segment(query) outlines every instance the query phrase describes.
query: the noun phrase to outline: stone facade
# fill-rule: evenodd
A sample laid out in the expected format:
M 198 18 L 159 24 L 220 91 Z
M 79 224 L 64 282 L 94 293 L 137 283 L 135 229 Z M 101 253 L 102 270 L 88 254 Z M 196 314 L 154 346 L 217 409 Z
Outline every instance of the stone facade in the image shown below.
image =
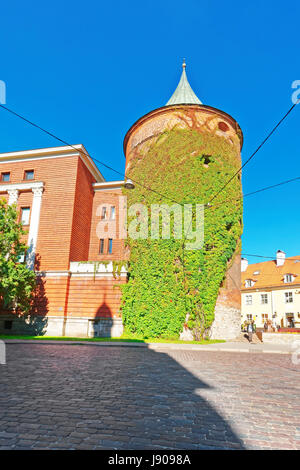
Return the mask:
M 30 319 L 14 316 L 16 315 L 0 315 L 0 335 L 11 335 L 48 336 L 60 337 L 64 336 L 69 337 L 120 337 L 123 332 L 122 318 L 86 318 L 82 317 L 68 318 L 49 316 L 45 318 L 38 316 L 30 316 Z
M 232 308 L 220 305 L 217 305 L 215 311 L 215 317 L 214 321 L 210 330 L 210 339 L 222 339 L 227 340 L 234 339 L 238 337 L 241 331 L 241 314 L 239 309 Z
M 215 309 L 215 318 L 210 331 L 210 335 L 211 339 L 223 339 L 227 340 L 237 338 L 241 331 L 241 296 L 239 287 L 241 279 L 240 260 L 240 255 L 236 254 L 232 263 L 228 270 L 224 284 L 220 290 Z

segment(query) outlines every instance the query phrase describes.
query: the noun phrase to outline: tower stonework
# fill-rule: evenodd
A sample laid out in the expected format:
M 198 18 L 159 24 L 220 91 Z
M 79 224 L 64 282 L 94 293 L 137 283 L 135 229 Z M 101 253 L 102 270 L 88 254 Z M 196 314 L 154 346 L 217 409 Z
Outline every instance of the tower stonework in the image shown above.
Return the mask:
M 243 139 L 242 132 L 237 122 L 228 114 L 215 108 L 202 104 L 193 92 L 188 84 L 185 72 L 185 63 L 183 73 L 177 89 L 167 105 L 155 110 L 140 118 L 130 129 L 127 133 L 124 140 L 124 151 L 126 158 L 126 176 L 134 178 L 137 167 L 142 169 L 150 151 L 157 142 L 162 142 L 169 132 L 177 132 L 184 131 L 185 139 L 190 135 L 193 140 L 196 134 L 207 140 L 213 145 L 215 140 L 220 149 L 218 172 L 216 172 L 216 182 L 219 186 L 209 188 L 206 199 L 193 202 L 207 203 L 212 195 L 218 191 L 241 166 L 241 151 Z M 228 259 L 225 274 L 218 288 L 214 311 L 214 320 L 206 332 L 213 339 L 232 339 L 238 336 L 240 332 L 241 306 L 240 285 L 241 270 L 240 265 L 240 256 L 241 248 L 240 235 L 236 237 L 235 246 L 232 256 Z M 213 203 L 211 209 L 212 213 L 218 214 L 218 205 L 231 197 L 239 199 L 241 195 L 241 178 L 237 175 L 233 192 L 221 195 Z M 220 162 L 227 159 L 227 152 L 222 153 L 222 148 L 231 150 L 234 157 L 231 168 L 224 167 L 224 173 L 220 172 Z M 204 173 L 199 174 L 199 185 L 203 184 L 206 169 L 209 165 L 209 155 L 203 161 Z M 192 332 L 184 322 L 183 331 L 180 337 L 184 339 L 192 339 Z M 159 192 L 159 185 L 155 186 L 155 179 L 148 180 L 149 174 L 145 174 L 144 186 L 149 180 L 149 185 Z M 202 156 L 203 148 L 199 144 L 199 148 L 191 152 L 190 158 Z M 185 140 L 181 145 L 184 153 L 189 143 Z M 164 177 L 172 179 L 169 167 Z M 164 162 L 159 162 L 161 172 L 164 173 Z M 182 186 L 189 184 L 183 175 Z M 240 216 L 240 234 L 242 230 L 242 220 Z M 215 222 L 217 231 L 219 223 L 216 217 Z M 206 231 L 206 216 L 204 222 L 204 231 Z M 179 195 L 182 189 L 178 187 L 177 192 Z M 176 200 L 176 191 L 172 195 Z M 168 160 L 167 153 L 164 161 Z M 192 131 L 189 135 L 186 131 Z M 194 172 L 193 178 L 197 178 Z

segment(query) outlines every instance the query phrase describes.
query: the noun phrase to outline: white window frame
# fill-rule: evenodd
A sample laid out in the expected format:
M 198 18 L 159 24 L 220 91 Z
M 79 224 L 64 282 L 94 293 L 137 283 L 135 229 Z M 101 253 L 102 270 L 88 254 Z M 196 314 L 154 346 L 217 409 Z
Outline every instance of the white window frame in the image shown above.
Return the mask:
M 30 211 L 31 213 L 30 207 L 22 207 L 21 210 L 21 216 L 20 221 L 22 225 L 26 226 L 30 225 Z M 27 217 L 23 218 L 24 213 L 27 214 Z
M 293 292 L 285 292 L 285 303 L 293 303 Z
M 116 208 L 115 206 L 111 206 L 110 213 L 110 220 L 115 220 L 116 218 Z
M 261 304 L 268 304 L 268 294 L 261 294 Z
M 252 295 L 250 294 L 247 295 L 246 293 L 245 300 L 245 304 L 248 305 L 252 305 L 253 302 Z
M 11 178 L 11 173 L 9 171 L 5 171 L 1 173 L 1 182 L 8 183 L 10 182 Z M 8 176 L 8 179 L 5 179 L 6 176 Z
M 284 277 L 284 281 L 285 283 L 289 283 L 293 282 L 294 278 L 295 277 L 291 274 L 285 274 Z
M 25 170 L 24 173 L 24 180 L 27 181 L 33 181 L 35 178 L 35 173 L 34 169 L 29 169 L 31 170 Z M 27 177 L 31 174 L 32 174 L 32 178 Z

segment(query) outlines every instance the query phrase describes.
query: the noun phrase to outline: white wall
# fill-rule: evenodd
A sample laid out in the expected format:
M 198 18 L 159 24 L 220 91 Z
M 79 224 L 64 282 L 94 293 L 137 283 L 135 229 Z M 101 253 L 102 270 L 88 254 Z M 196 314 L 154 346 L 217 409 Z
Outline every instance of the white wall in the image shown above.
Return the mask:
M 261 314 L 266 314 L 271 321 L 275 320 L 275 322 L 281 326 L 288 326 L 286 315 L 288 313 L 293 313 L 294 317 L 295 327 L 300 327 L 300 286 L 298 287 L 283 286 L 282 288 L 270 290 L 249 291 L 247 292 L 243 288 L 242 297 L 242 305 L 241 309 L 242 313 L 242 323 L 247 319 L 247 315 L 251 314 L 257 326 L 262 328 L 264 321 Z M 285 296 L 285 292 L 293 292 L 293 303 L 286 303 Z M 268 304 L 261 304 L 261 294 L 267 294 L 268 298 Z M 246 305 L 246 295 L 252 295 L 252 305 Z

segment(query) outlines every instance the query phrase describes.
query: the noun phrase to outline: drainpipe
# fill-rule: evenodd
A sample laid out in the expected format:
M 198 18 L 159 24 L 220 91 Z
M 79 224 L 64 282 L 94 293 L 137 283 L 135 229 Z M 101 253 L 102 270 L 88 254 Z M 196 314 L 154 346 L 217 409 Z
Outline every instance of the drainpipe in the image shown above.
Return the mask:
M 276 325 L 276 319 L 274 317 L 275 314 L 274 309 L 274 292 L 275 291 L 271 290 L 271 304 L 272 320 L 272 327 L 275 322 Z

